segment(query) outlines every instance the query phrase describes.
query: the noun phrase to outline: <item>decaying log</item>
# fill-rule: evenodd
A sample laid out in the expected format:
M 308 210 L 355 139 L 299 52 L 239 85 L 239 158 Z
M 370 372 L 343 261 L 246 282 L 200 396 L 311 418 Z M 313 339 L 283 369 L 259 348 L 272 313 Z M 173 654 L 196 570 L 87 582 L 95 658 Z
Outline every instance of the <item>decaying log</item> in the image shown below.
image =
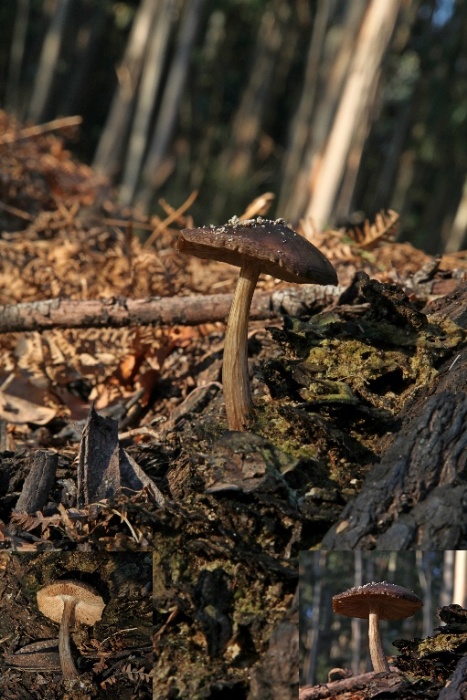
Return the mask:
M 54 482 L 58 461 L 58 454 L 54 452 L 45 450 L 38 450 L 35 454 L 33 463 L 28 475 L 25 480 L 22 490 L 13 512 L 33 514 L 37 511 L 42 509 L 46 502 Z
M 232 300 L 232 294 L 216 294 L 182 297 L 156 297 L 143 299 L 113 298 L 105 300 L 89 300 L 75 301 L 56 299 L 10 305 L 0 305 L 0 333 L 26 331 L 41 331 L 54 328 L 103 327 L 117 327 L 137 325 L 196 325 L 209 322 L 226 321 Z M 253 296 L 250 319 L 267 319 L 279 314 L 299 315 L 304 309 L 318 303 L 322 306 L 336 300 L 342 291 L 341 287 L 303 285 L 299 287 L 288 288 L 271 292 L 259 292 Z
M 467 535 L 465 508 L 467 501 L 467 484 L 464 477 L 467 465 L 467 347 L 464 345 L 455 356 L 443 364 L 433 382 L 401 411 L 398 417 L 400 428 L 389 447 L 368 475 L 357 498 L 345 508 L 338 523 L 332 527 L 323 540 L 322 546 L 326 549 L 376 548 L 394 550 L 412 548 L 428 548 L 443 549 L 461 547 Z M 467 285 L 465 285 L 435 310 L 447 313 L 460 325 L 467 326 Z

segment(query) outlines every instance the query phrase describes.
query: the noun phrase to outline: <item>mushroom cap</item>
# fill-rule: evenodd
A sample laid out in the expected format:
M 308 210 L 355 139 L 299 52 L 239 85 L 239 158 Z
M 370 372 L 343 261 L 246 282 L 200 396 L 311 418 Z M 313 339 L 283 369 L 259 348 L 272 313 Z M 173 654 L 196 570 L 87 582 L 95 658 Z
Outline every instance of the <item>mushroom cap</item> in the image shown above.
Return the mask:
M 370 606 L 378 612 L 380 619 L 389 620 L 397 620 L 412 616 L 423 604 L 419 597 L 411 591 L 403 587 L 387 582 L 373 582 L 346 591 L 333 597 L 332 601 L 334 612 L 350 617 L 369 618 Z
M 60 581 L 50 584 L 41 589 L 37 593 L 37 601 L 39 610 L 47 617 L 57 622 L 61 622 L 64 606 L 64 600 L 68 597 L 76 598 L 76 604 L 74 614 L 75 622 L 91 626 L 101 619 L 102 613 L 105 606 L 103 599 L 94 588 L 80 581 L 66 580 L 60 580 Z
M 273 221 L 260 218 L 241 221 L 235 216 L 227 224 L 219 227 L 203 227 L 181 230 L 177 245 L 178 250 L 201 258 L 212 259 L 241 267 L 246 262 L 257 262 L 261 272 L 289 282 L 300 283 L 331 285 L 337 284 L 337 275 L 331 263 L 319 250 L 306 239 L 285 225 L 284 219 Z

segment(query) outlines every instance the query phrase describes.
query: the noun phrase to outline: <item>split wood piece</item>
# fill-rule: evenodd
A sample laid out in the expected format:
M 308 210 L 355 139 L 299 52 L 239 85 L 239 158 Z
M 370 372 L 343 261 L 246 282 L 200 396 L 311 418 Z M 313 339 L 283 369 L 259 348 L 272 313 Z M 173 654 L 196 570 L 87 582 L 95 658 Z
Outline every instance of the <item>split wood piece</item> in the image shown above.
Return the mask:
M 328 259 L 310 242 L 288 227 L 282 219 L 272 221 L 260 218 L 241 221 L 234 216 L 227 224 L 217 227 L 208 226 L 181 230 L 176 248 L 181 252 L 201 258 L 223 262 L 239 267 L 240 271 L 226 328 L 223 368 L 223 387 L 228 426 L 230 430 L 244 431 L 253 413 L 253 404 L 249 382 L 247 337 L 249 313 L 254 291 L 260 274 L 265 273 L 286 281 L 301 284 L 337 285 L 337 274 Z
M 104 499 L 112 498 L 119 489 L 125 492 L 125 487 L 133 491 L 138 491 L 146 488 L 158 505 L 162 506 L 165 502 L 164 496 L 153 481 L 125 451 L 119 446 L 118 435 L 118 422 L 110 418 L 101 417 L 92 406 L 82 434 L 79 453 L 77 481 L 77 501 L 78 507 L 83 507 Z
M 101 619 L 103 610 L 105 606 L 103 599 L 94 588 L 80 581 L 68 580 L 60 580 L 44 587 L 37 592 L 37 602 L 39 610 L 48 618 L 60 623 L 59 634 L 59 653 L 62 672 L 64 678 L 69 680 L 79 678 L 79 672 L 75 665 L 71 652 L 70 643 L 70 627 L 74 624 L 80 624 L 92 626 Z
M 389 672 L 389 665 L 382 644 L 379 624 L 381 620 L 398 620 L 413 616 L 422 606 L 422 601 L 411 591 L 401 586 L 383 581 L 384 582 L 373 582 L 357 587 L 352 588 L 333 597 L 332 602 L 334 612 L 349 617 L 368 619 L 369 623 L 369 649 L 374 671 L 378 673 L 383 672 Z
M 55 452 L 44 450 L 38 450 L 35 454 L 32 466 L 24 482 L 22 490 L 13 512 L 33 514 L 42 509 L 46 503 L 51 489 L 54 483 L 58 461 L 58 456 Z
M 99 500 L 113 497 L 121 485 L 120 478 L 118 432 L 118 422 L 110 418 L 101 417 L 92 406 L 82 434 L 79 453 L 77 480 L 77 503 L 79 508 Z
M 351 694 L 357 694 L 360 699 L 375 697 L 378 693 L 389 693 L 396 698 L 396 692 L 409 684 L 403 679 L 399 673 L 392 673 L 378 674 L 372 672 L 348 678 L 341 680 L 315 686 L 303 687 L 299 692 L 299 700 L 323 700 L 330 698 L 337 700 L 341 697 L 347 700 Z
M 31 331 L 41 331 L 54 328 L 121 327 L 151 325 L 183 325 L 192 326 L 213 322 L 222 322 L 227 319 L 233 298 L 232 294 L 205 295 L 169 297 L 155 297 L 143 299 L 112 298 L 105 300 L 89 300 L 75 301 L 56 299 L 22 303 L 11 305 L 0 305 L 0 333 Z M 314 287 L 301 290 L 288 288 L 271 292 L 259 292 L 253 296 L 250 318 L 254 320 L 268 319 L 280 314 L 298 315 L 303 309 L 318 305 L 323 306 L 336 301 L 343 289 L 319 288 Z

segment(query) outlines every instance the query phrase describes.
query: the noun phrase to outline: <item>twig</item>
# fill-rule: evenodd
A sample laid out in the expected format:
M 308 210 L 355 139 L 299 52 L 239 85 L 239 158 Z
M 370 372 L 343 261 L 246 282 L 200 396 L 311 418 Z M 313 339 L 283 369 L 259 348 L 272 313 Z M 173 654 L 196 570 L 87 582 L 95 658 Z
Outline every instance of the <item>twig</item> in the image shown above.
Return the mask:
M 22 140 L 36 137 L 48 132 L 79 125 L 82 123 L 82 116 L 73 116 L 71 117 L 67 117 L 59 118 L 43 124 L 24 128 L 17 132 L 8 133 L 1 137 L 0 138 L 0 145 L 12 143 Z
M 172 212 L 172 213 L 159 223 L 155 229 L 145 242 L 143 247 L 149 247 L 161 232 L 177 219 L 189 208 L 198 196 L 198 193 L 195 189 L 183 204 L 177 209 Z

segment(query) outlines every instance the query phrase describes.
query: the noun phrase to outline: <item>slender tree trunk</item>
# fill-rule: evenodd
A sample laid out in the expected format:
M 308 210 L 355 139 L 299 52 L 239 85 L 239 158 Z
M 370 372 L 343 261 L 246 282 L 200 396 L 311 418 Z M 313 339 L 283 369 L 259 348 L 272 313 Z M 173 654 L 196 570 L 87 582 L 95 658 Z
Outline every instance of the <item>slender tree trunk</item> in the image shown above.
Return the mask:
M 169 70 L 160 109 L 153 130 L 153 135 L 143 172 L 143 187 L 137 203 L 142 206 L 143 210 L 147 208 L 155 190 L 160 184 L 160 169 L 176 126 L 179 108 L 188 74 L 194 41 L 206 0 L 192 0 L 186 4 L 182 19 L 174 57 Z
M 312 684 L 316 676 L 316 664 L 319 647 L 319 643 L 320 625 L 322 605 L 323 573 L 326 563 L 327 552 L 322 551 L 313 553 L 313 565 L 314 571 L 313 576 L 314 580 L 313 593 L 313 616 L 312 625 L 310 631 L 310 651 L 306 661 L 304 673 L 306 684 Z
M 137 188 L 145 151 L 148 142 L 150 124 L 160 86 L 175 9 L 173 0 L 160 0 L 157 4 L 158 12 L 154 20 L 142 73 L 140 88 L 138 92 L 135 117 L 133 121 L 120 193 L 120 199 L 123 205 L 131 205 Z
M 443 571 L 442 575 L 443 579 L 439 602 L 440 606 L 446 606 L 451 604 L 453 599 L 454 576 L 455 554 L 454 550 L 447 550 L 444 552 Z
M 290 14 L 290 9 L 282 1 L 278 0 L 265 11 L 260 24 L 258 35 L 258 41 L 250 75 L 232 126 L 233 134 L 231 149 L 228 155 L 230 176 L 236 178 L 245 176 L 250 171 L 254 147 L 262 127 L 262 120 L 284 39 L 284 28 Z
M 278 210 L 288 215 L 289 211 L 287 204 L 293 195 L 296 180 L 309 138 L 313 112 L 318 84 L 319 71 L 332 4 L 327 0 L 318 0 L 317 7 L 313 23 L 313 29 L 308 51 L 305 74 L 301 98 L 297 109 L 289 127 L 289 136 L 287 149 L 284 159 L 281 194 L 278 203 Z
M 447 252 L 455 252 L 461 250 L 463 250 L 467 242 L 467 177 L 464 182 L 462 193 L 456 213 L 451 227 L 446 239 L 444 250 Z
M 313 184 L 306 214 L 313 218 L 317 226 L 321 227 L 330 220 L 343 174 L 343 170 L 356 129 L 360 123 L 375 81 L 378 77 L 381 61 L 390 41 L 402 0 L 372 0 L 368 7 L 358 39 L 354 57 L 329 138 L 321 155 L 320 164 L 310 173 L 310 180 Z
M 361 672 L 362 646 L 362 621 L 357 618 L 351 618 L 352 659 L 351 666 L 353 674 L 358 676 Z M 356 550 L 354 553 L 354 588 L 363 585 L 363 559 L 361 550 Z
M 53 88 L 54 79 L 64 32 L 71 4 L 71 0 L 60 0 L 56 3 L 51 19 L 48 31 L 43 44 L 39 65 L 34 83 L 34 87 L 29 110 L 28 118 L 37 123 L 47 117 L 47 111 Z
M 467 607 L 467 550 L 459 550 L 455 553 L 454 588 L 453 598 L 452 603 Z
M 433 605 L 431 589 L 431 566 L 429 560 L 428 562 L 426 553 L 420 550 L 416 550 L 416 560 L 419 583 L 422 592 L 423 606 L 423 636 L 428 636 L 432 630 L 432 611 Z
M 368 134 L 371 114 L 374 113 L 378 80 L 375 80 L 372 87 L 367 96 L 367 101 L 364 106 L 360 121 L 356 126 L 355 131 L 343 171 L 343 176 L 341 185 L 336 195 L 335 204 L 333 210 L 333 221 L 346 220 L 352 207 L 356 183 L 360 167 L 363 151 Z
M 29 20 L 30 0 L 18 0 L 16 7 L 16 14 L 14 27 L 10 51 L 10 58 L 8 80 L 6 90 L 5 106 L 11 112 L 19 116 L 20 108 L 20 98 L 21 70 L 24 56 L 26 39 Z
M 65 89 L 58 100 L 58 113 L 62 115 L 70 115 L 75 113 L 82 114 L 82 97 L 86 90 L 86 83 L 90 78 L 96 60 L 102 47 L 102 40 L 106 18 L 104 3 L 98 4 L 91 10 L 86 12 L 82 6 L 76 7 L 70 21 L 79 23 L 79 28 L 74 26 L 76 33 L 73 49 L 73 63 L 71 73 Z
M 221 171 L 225 174 L 224 186 L 219 188 L 212 207 L 214 219 L 219 218 L 224 210 L 233 184 L 245 182 L 249 174 L 261 131 L 264 127 L 263 120 L 269 101 L 285 36 L 285 29 L 290 17 L 290 6 L 282 0 L 276 0 L 267 5 L 260 22 L 257 36 L 255 53 L 252 59 L 248 80 L 239 105 L 232 122 L 232 138 L 221 156 Z
M 154 19 L 158 11 L 158 3 L 153 0 L 142 0 L 135 17 L 125 53 L 122 63 L 118 69 L 119 85 L 112 102 L 104 129 L 100 138 L 94 159 L 93 167 L 99 172 L 112 177 L 120 168 L 121 159 L 133 110 L 135 97 L 139 84 L 145 55 Z
M 288 220 L 297 221 L 306 209 L 309 196 L 309 183 L 310 173 L 315 167 L 328 136 L 351 62 L 358 33 L 367 4 L 367 0 L 354 0 L 346 5 L 346 14 L 340 25 L 333 14 L 328 21 L 332 31 L 327 32 L 319 59 L 319 71 L 317 75 L 318 84 L 316 90 L 317 100 L 309 107 L 312 112 L 308 122 L 302 126 L 306 131 L 306 144 L 302 151 L 299 140 L 287 148 L 289 153 L 291 148 L 297 149 L 297 169 L 295 173 L 290 168 L 287 178 L 283 178 L 283 187 L 290 187 L 289 191 L 281 192 L 278 212 Z M 306 80 L 303 90 L 302 103 L 306 104 L 308 98 L 306 93 L 310 85 Z M 310 46 L 309 56 L 312 50 Z

